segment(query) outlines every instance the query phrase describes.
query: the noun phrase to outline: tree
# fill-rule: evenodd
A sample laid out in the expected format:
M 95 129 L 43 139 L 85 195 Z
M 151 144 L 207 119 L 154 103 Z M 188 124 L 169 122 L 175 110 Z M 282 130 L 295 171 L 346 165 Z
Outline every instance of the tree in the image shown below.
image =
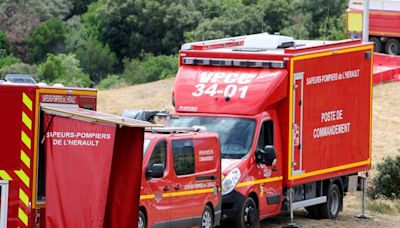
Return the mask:
M 92 81 L 96 83 L 100 82 L 107 74 L 113 71 L 117 63 L 117 59 L 115 53 L 112 52 L 107 44 L 104 44 L 94 38 L 90 36 L 90 32 L 82 26 L 77 29 L 75 29 L 67 39 L 67 50 L 75 54 L 76 58 L 80 61 L 80 65 L 85 73 L 89 74 Z
M 212 19 L 206 19 L 204 22 L 200 23 L 196 29 L 192 31 L 185 34 L 186 41 L 195 41 L 213 39 L 231 36 L 236 36 L 257 33 L 269 30 L 270 27 L 264 23 L 263 19 L 264 17 L 264 12 L 260 8 L 252 6 L 241 6 L 243 7 L 231 8 L 227 9 L 220 17 L 216 17 Z
M 41 74 L 41 79 L 50 84 L 55 83 L 61 83 L 67 86 L 80 87 L 87 87 L 91 86 L 92 82 L 90 80 L 89 75 L 85 74 L 82 70 L 79 65 L 79 60 L 76 59 L 74 55 L 70 54 L 67 55 L 63 54 L 53 55 L 55 54 L 50 54 L 47 59 L 46 62 L 42 63 L 39 67 L 39 71 Z
M 7 34 L 8 39 L 11 47 L 11 52 L 16 56 L 24 60 L 27 60 L 27 46 L 25 40 L 33 30 L 40 22 L 41 17 L 39 13 L 33 9 L 25 5 L 18 3 L 14 1 L 8 0 L 1 4 L 0 13 L 0 29 Z
M 190 31 L 196 26 L 202 15 L 196 10 L 192 1 L 154 0 L 123 0 L 108 0 L 105 5 L 101 7 L 97 10 L 100 23 L 100 36 L 101 40 L 109 44 L 111 49 L 115 52 L 120 60 L 124 57 L 137 57 L 143 52 L 150 52 L 156 55 L 161 54 L 168 54 L 175 53 L 179 46 L 183 37 L 184 31 Z
M 64 42 L 66 38 L 67 31 L 67 27 L 65 26 L 64 22 L 57 18 L 53 18 L 38 25 L 33 32 L 29 37 L 27 41 L 29 48 L 30 55 L 32 62 L 39 62 L 46 58 L 47 53 L 62 53 L 64 50 Z

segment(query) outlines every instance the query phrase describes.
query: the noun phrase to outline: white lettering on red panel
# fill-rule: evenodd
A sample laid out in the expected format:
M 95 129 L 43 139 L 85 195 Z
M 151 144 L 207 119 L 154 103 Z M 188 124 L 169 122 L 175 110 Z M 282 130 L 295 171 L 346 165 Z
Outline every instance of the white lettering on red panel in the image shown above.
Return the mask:
M 255 73 L 236 73 L 214 72 L 200 72 L 199 77 L 199 83 L 195 85 L 196 91 L 192 93 L 192 96 L 199 97 L 204 95 L 208 95 L 212 97 L 218 94 L 220 94 L 226 97 L 233 97 L 237 95 L 242 99 L 246 97 L 249 85 L 248 85 L 252 80 L 256 78 L 257 74 Z M 221 86 L 222 83 L 225 86 Z
M 319 138 L 336 135 L 348 133 L 350 132 L 350 122 L 346 122 L 344 123 L 340 123 L 327 126 L 317 127 L 319 128 L 314 128 L 313 133 L 313 137 L 315 138 Z M 324 112 L 321 113 L 321 123 L 325 123 L 334 121 L 338 121 L 343 120 L 343 111 L 344 110 L 340 109 L 339 110 L 335 110 Z
M 56 103 L 71 104 L 75 104 L 76 102 L 76 96 L 68 96 L 58 95 L 44 94 L 42 97 L 42 102 L 45 103 Z
M 99 146 L 100 140 L 110 140 L 111 138 L 111 134 L 107 133 L 102 133 L 82 132 L 47 132 L 46 137 L 52 140 L 52 145 L 57 146 Z
M 348 79 L 359 77 L 360 73 L 360 69 L 353 69 L 355 70 L 350 70 L 342 72 L 338 72 L 321 75 L 309 77 L 306 80 L 306 85 L 312 85 L 329 82 Z

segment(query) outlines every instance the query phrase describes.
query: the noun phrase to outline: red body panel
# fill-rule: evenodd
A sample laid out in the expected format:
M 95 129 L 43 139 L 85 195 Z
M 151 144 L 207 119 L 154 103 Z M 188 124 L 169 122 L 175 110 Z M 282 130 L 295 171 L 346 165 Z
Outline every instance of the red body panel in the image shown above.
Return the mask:
M 140 204 L 147 218 L 147 226 L 151 227 L 157 224 L 170 224 L 172 227 L 177 226 L 183 226 L 179 222 L 181 221 L 200 218 L 207 203 L 211 205 L 215 213 L 221 210 L 221 194 L 219 190 L 221 181 L 221 172 L 220 151 L 218 139 L 217 135 L 213 133 L 195 133 L 173 134 L 152 134 L 148 133 L 145 138 L 151 140 L 150 144 L 143 160 L 141 196 Z M 173 155 L 172 142 L 182 140 L 188 140 L 193 142 L 194 154 L 194 173 L 185 175 L 177 175 L 175 169 L 176 162 Z M 146 178 L 146 172 L 149 167 L 148 163 L 157 143 L 166 142 L 166 165 L 163 178 Z

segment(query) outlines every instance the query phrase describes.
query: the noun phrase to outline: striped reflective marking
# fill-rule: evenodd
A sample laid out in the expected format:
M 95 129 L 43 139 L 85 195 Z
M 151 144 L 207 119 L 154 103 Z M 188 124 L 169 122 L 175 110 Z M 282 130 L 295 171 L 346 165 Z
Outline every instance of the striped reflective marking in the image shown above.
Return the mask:
M 155 198 L 155 194 L 150 194 L 146 195 L 140 195 L 140 200 L 152 199 Z
M 32 111 L 32 101 L 24 92 L 23 95 L 23 102 L 27 108 L 31 111 Z
M 29 189 L 30 185 L 30 179 L 28 175 L 21 169 L 22 170 L 14 171 L 16 174 L 21 180 Z
M 251 181 L 241 182 L 236 185 L 236 187 L 242 187 L 254 185 L 259 184 L 271 182 L 280 181 L 284 178 L 281 176 L 277 177 L 275 177 L 263 179 L 253 180 Z
M 21 139 L 24 144 L 30 149 L 31 149 L 31 140 L 26 134 L 23 130 L 21 133 Z
M 22 202 L 23 202 L 26 207 L 28 207 L 29 199 L 28 195 L 20 188 L 19 191 L 19 197 Z
M 192 195 L 206 193 L 210 193 L 214 192 L 214 188 L 208 188 L 206 189 L 193 190 L 185 191 L 175 192 L 169 193 L 165 193 L 161 195 L 164 197 L 174 197 L 179 196 Z
M 162 196 L 162 198 L 174 197 L 190 195 L 201 194 L 208 193 L 212 193 L 214 192 L 214 188 L 205 188 L 207 189 L 203 189 L 193 190 L 183 191 L 168 193 L 164 193 L 160 196 Z M 140 200 L 143 200 L 156 198 L 156 195 L 154 194 L 150 194 L 146 195 L 142 195 L 140 196 Z
M 12 179 L 9 174 L 5 171 L 4 170 L 0 170 L 0 179 L 3 180 L 12 180 Z
M 26 213 L 20 208 L 18 210 L 18 216 L 21 221 L 27 226 L 28 224 L 28 217 Z
M 24 164 L 29 168 L 30 168 L 30 159 L 26 153 L 22 150 L 21 151 L 21 159 Z
M 32 120 L 27 116 L 25 112 L 23 112 L 22 115 L 22 120 L 26 127 L 30 130 L 32 130 Z

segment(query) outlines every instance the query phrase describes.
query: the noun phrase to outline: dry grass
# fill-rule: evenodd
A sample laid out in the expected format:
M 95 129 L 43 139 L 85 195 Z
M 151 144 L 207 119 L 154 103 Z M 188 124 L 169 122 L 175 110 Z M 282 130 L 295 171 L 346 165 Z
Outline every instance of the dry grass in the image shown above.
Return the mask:
M 374 86 L 373 103 L 373 128 L 372 141 L 373 165 L 375 165 L 386 157 L 400 155 L 400 83 L 388 83 Z M 121 88 L 99 91 L 98 107 L 99 111 L 116 114 L 121 114 L 124 109 L 137 109 L 158 110 L 165 109 L 172 110 L 171 101 L 171 93 L 175 79 L 168 79 L 152 83 Z M 368 226 L 391 227 L 397 227 L 400 222 L 400 203 L 384 201 L 369 202 L 368 209 L 372 209 L 371 213 L 378 219 L 376 220 L 358 220 L 353 217 L 360 212 L 360 200 L 359 193 L 355 194 L 349 194 L 344 201 L 344 210 L 336 221 L 323 220 L 312 220 L 308 219 L 304 211 L 296 211 L 297 222 L 304 227 L 364 227 Z M 279 216 L 279 217 L 264 221 L 262 227 L 280 227 L 288 221 L 286 216 Z M 393 210 L 387 214 L 382 214 L 378 211 L 386 212 L 389 210 Z
M 172 79 L 168 79 L 150 83 L 131 86 L 113 89 L 103 90 L 99 90 L 98 95 L 98 110 L 103 112 L 120 115 L 126 109 L 155 110 L 172 110 L 173 108 L 171 104 L 172 100 L 171 99 L 172 90 L 175 79 L 171 78 Z

